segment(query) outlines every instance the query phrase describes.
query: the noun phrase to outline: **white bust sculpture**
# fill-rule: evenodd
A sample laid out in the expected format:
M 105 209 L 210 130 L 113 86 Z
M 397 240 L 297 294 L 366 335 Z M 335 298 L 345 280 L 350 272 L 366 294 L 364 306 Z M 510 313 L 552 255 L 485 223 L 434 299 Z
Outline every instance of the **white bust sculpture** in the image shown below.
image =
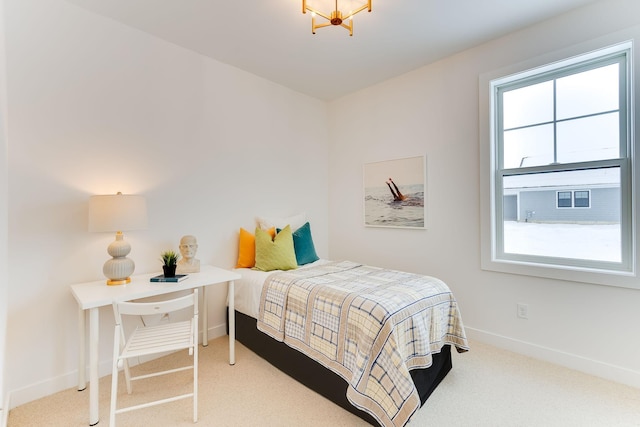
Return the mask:
M 195 256 L 198 246 L 196 238 L 191 235 L 185 235 L 180 239 L 179 249 L 181 254 L 181 258 L 177 263 L 176 273 L 181 274 L 200 272 L 200 262 Z

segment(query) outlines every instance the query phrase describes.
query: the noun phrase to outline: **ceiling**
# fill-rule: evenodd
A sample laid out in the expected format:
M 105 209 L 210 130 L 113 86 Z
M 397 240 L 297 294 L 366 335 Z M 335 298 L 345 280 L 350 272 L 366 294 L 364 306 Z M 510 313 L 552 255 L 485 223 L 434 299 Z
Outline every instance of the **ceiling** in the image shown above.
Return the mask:
M 372 12 L 362 11 L 354 17 L 354 35 L 350 38 L 348 30 L 338 27 L 320 28 L 312 35 L 310 14 L 302 14 L 301 0 L 66 0 L 68 2 L 136 28 L 170 42 L 316 98 L 330 100 L 402 74 L 487 41 L 596 1 L 590 0 L 372 0 Z M 330 13 L 334 0 L 308 0 L 308 4 Z M 345 3 L 364 4 L 365 0 L 338 0 Z M 327 3 L 327 8 L 315 5 Z

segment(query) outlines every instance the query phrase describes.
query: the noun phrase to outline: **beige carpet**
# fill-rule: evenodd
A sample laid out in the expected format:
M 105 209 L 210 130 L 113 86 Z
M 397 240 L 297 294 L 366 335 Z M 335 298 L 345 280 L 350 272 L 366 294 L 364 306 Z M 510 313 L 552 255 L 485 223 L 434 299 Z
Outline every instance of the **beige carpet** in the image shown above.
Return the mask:
M 471 352 L 453 355 L 453 369 L 426 403 L 413 417 L 408 426 L 542 426 L 546 427 L 589 426 L 640 426 L 640 390 L 611 382 L 505 351 L 477 342 L 471 342 Z M 306 427 L 335 426 L 364 426 L 368 424 L 296 382 L 238 343 L 236 347 L 236 366 L 228 365 L 227 336 L 211 341 L 208 347 L 200 349 L 199 426 L 302 426 Z M 18 407 L 9 412 L 9 426 L 56 426 L 71 427 L 88 425 L 88 391 L 80 392 L 70 389 Z M 119 415 L 118 426 L 193 426 L 190 399 Z M 170 387 L 181 388 L 187 392 L 190 386 L 189 373 L 178 373 L 169 381 L 160 378 L 134 383 L 134 394 L 127 397 L 122 380 L 119 385 L 123 403 L 138 402 L 142 399 L 160 395 Z M 100 380 L 100 426 L 108 426 L 110 379 L 109 375 Z M 137 370 L 148 370 L 187 357 L 186 352 L 169 356 L 138 366 Z

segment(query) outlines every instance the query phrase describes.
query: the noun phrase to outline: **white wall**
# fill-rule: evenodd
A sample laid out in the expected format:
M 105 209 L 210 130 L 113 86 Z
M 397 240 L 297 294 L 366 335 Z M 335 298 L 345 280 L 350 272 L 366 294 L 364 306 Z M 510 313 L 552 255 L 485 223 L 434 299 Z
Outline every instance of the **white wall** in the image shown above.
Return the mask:
M 482 271 L 480 267 L 480 200 L 479 75 L 541 56 L 552 58 L 551 53 L 569 54 L 589 46 L 613 43 L 630 38 L 640 39 L 640 2 L 633 0 L 611 0 L 601 2 L 491 42 L 330 103 L 330 129 L 342 130 L 331 135 L 330 162 L 330 256 L 335 259 L 343 258 L 437 276 L 445 280 L 455 293 L 471 337 L 618 381 L 640 387 L 640 339 L 635 331 L 640 323 L 640 291 L 636 290 Z M 363 227 L 362 171 L 363 163 L 426 154 L 428 161 L 428 230 L 368 228 Z M 526 303 L 529 307 L 529 320 L 516 318 L 516 303 Z M 636 52 L 636 106 L 640 106 L 639 95 L 640 55 Z
M 11 407 L 77 384 L 77 308 L 68 285 L 101 278 L 107 245 L 114 239 L 110 234 L 90 234 L 87 230 L 87 206 L 89 195 L 123 193 L 146 195 L 149 208 L 149 230 L 126 233 L 138 273 L 160 271 L 160 250 L 177 247 L 180 236 L 193 233 L 199 240 L 198 259 L 226 268 L 236 265 L 238 227 L 253 228 L 255 215 L 288 216 L 305 210 L 311 222 L 318 254 L 328 256 L 328 136 L 317 123 L 326 121 L 326 104 L 88 12 L 61 0 L 3 0 L 6 12 L 8 111 L 9 123 L 8 142 L 9 302 L 5 382 L 12 395 Z M 108 372 L 113 322 L 109 309 L 101 310 L 100 372 Z M 224 333 L 224 308 L 226 293 L 219 289 L 211 298 L 209 327 L 214 334 Z
M 5 387 L 12 392 L 12 406 L 75 385 L 77 372 L 77 313 L 68 284 L 99 279 L 111 236 L 87 233 L 87 200 L 89 195 L 121 192 L 146 195 L 150 210 L 150 229 L 127 233 L 138 272 L 159 271 L 158 252 L 176 245 L 183 233 L 197 235 L 200 260 L 229 268 L 235 261 L 237 227 L 252 228 L 254 215 L 289 215 L 304 210 L 309 214 L 319 255 L 360 261 L 439 276 L 449 283 L 461 304 L 464 320 L 474 337 L 640 386 L 640 342 L 628 333 L 640 324 L 640 293 L 633 290 L 485 272 L 480 270 L 478 76 L 493 70 L 638 25 L 639 6 L 634 0 L 607 1 L 471 50 L 332 103 L 328 119 L 326 104 L 87 12 L 61 0 L 2 0 L 6 11 L 8 118 L 8 214 L 9 276 Z M 362 163 L 421 154 L 428 155 L 428 231 L 367 228 L 362 227 Z M 224 292 L 212 296 L 209 328 L 217 333 L 223 324 Z M 102 311 L 101 360 L 108 362 L 112 323 L 108 311 Z M 530 320 L 515 318 L 515 302 L 529 303 Z M 316 123 L 326 121 L 342 132 L 327 136 Z
M 4 379 L 5 361 L 7 311 L 8 307 L 7 266 L 8 227 L 7 220 L 8 215 L 7 154 L 7 137 L 6 118 L 7 114 L 6 91 L 5 44 L 4 35 L 5 19 L 3 3 L 0 3 L 0 426 L 6 425 L 8 414 L 8 405 L 5 399 L 5 383 Z

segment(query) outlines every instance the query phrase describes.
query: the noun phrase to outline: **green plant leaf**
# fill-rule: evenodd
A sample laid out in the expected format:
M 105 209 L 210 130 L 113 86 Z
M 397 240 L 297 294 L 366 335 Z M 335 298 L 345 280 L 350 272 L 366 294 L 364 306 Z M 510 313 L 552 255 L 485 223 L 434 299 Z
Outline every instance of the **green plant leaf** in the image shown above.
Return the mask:
M 170 250 L 169 251 L 165 251 L 161 253 L 161 260 L 165 266 L 171 266 L 176 265 L 180 255 L 174 251 Z

